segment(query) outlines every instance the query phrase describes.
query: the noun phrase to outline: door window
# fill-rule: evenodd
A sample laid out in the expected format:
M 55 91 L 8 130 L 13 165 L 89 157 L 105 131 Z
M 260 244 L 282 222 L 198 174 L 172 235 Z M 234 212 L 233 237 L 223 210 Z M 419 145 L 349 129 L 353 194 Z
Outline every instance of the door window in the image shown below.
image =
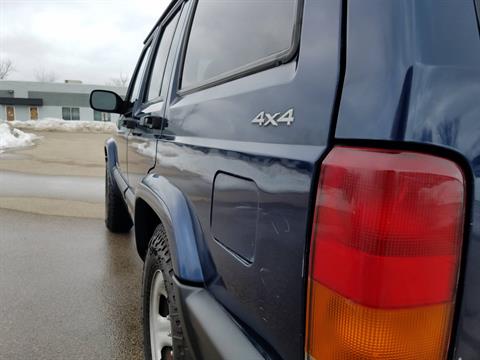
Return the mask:
M 155 60 L 151 74 L 150 82 L 148 90 L 147 99 L 149 101 L 156 98 L 160 95 L 161 86 L 165 72 L 166 63 L 168 58 L 172 40 L 174 35 L 180 12 L 178 12 L 175 16 L 164 28 L 163 33 L 159 42 L 156 55 Z
M 15 108 L 12 106 L 6 106 L 6 115 L 7 121 L 14 121 L 15 119 Z
M 134 103 L 138 100 L 140 93 L 142 82 L 147 65 L 150 54 L 151 47 L 149 43 L 142 53 L 140 62 L 135 76 L 134 80 L 133 88 L 130 97 L 130 103 Z
M 199 0 L 191 27 L 185 58 L 182 82 L 182 89 L 194 87 L 196 85 L 227 76 L 274 60 L 290 52 L 294 45 L 294 33 L 297 16 L 297 0 L 270 1 L 272 0 L 237 1 Z

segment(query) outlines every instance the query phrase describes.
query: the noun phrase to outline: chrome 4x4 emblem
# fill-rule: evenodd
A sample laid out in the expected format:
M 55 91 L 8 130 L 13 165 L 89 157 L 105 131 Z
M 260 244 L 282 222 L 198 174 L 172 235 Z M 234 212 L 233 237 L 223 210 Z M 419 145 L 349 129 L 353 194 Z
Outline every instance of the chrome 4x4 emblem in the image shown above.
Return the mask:
M 293 108 L 286 111 L 282 116 L 281 113 L 270 114 L 263 111 L 258 114 L 250 123 L 257 124 L 264 127 L 271 125 L 276 127 L 282 124 L 289 126 L 294 122 L 294 113 Z

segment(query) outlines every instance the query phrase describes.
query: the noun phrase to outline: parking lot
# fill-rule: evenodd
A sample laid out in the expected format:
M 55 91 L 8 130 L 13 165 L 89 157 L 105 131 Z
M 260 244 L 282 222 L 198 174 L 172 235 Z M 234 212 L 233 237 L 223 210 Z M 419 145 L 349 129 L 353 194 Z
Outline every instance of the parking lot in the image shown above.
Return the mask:
M 83 133 L 37 132 L 43 138 L 35 147 L 0 153 L 0 359 L 142 359 L 141 302 L 142 261 L 137 256 L 132 234 L 124 235 L 111 234 L 105 228 L 103 220 L 104 207 L 103 203 L 104 179 L 103 141 L 109 134 Z

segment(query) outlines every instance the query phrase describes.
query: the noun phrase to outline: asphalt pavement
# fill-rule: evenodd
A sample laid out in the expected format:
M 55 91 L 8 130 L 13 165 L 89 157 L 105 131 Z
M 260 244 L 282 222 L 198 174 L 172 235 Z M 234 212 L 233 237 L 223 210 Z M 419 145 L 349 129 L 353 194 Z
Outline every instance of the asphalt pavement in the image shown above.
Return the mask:
M 105 229 L 103 218 L 103 141 L 108 134 L 43 133 L 41 142 L 33 148 L 0 155 L 0 359 L 142 359 L 141 301 L 142 262 L 137 256 L 132 234 L 120 235 L 112 234 Z M 74 144 L 69 148 L 55 148 L 69 142 Z M 87 153 L 77 150 L 84 147 L 89 149 Z

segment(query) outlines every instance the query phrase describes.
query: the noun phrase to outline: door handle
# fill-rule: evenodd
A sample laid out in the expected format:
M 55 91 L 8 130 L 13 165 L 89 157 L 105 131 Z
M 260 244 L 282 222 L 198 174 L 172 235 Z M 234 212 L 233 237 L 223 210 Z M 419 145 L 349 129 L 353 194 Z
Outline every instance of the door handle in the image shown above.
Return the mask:
M 158 116 L 148 115 L 146 115 L 141 118 L 140 119 L 140 125 L 141 125 L 150 129 L 154 129 L 161 130 L 168 126 L 168 122 L 165 118 Z

